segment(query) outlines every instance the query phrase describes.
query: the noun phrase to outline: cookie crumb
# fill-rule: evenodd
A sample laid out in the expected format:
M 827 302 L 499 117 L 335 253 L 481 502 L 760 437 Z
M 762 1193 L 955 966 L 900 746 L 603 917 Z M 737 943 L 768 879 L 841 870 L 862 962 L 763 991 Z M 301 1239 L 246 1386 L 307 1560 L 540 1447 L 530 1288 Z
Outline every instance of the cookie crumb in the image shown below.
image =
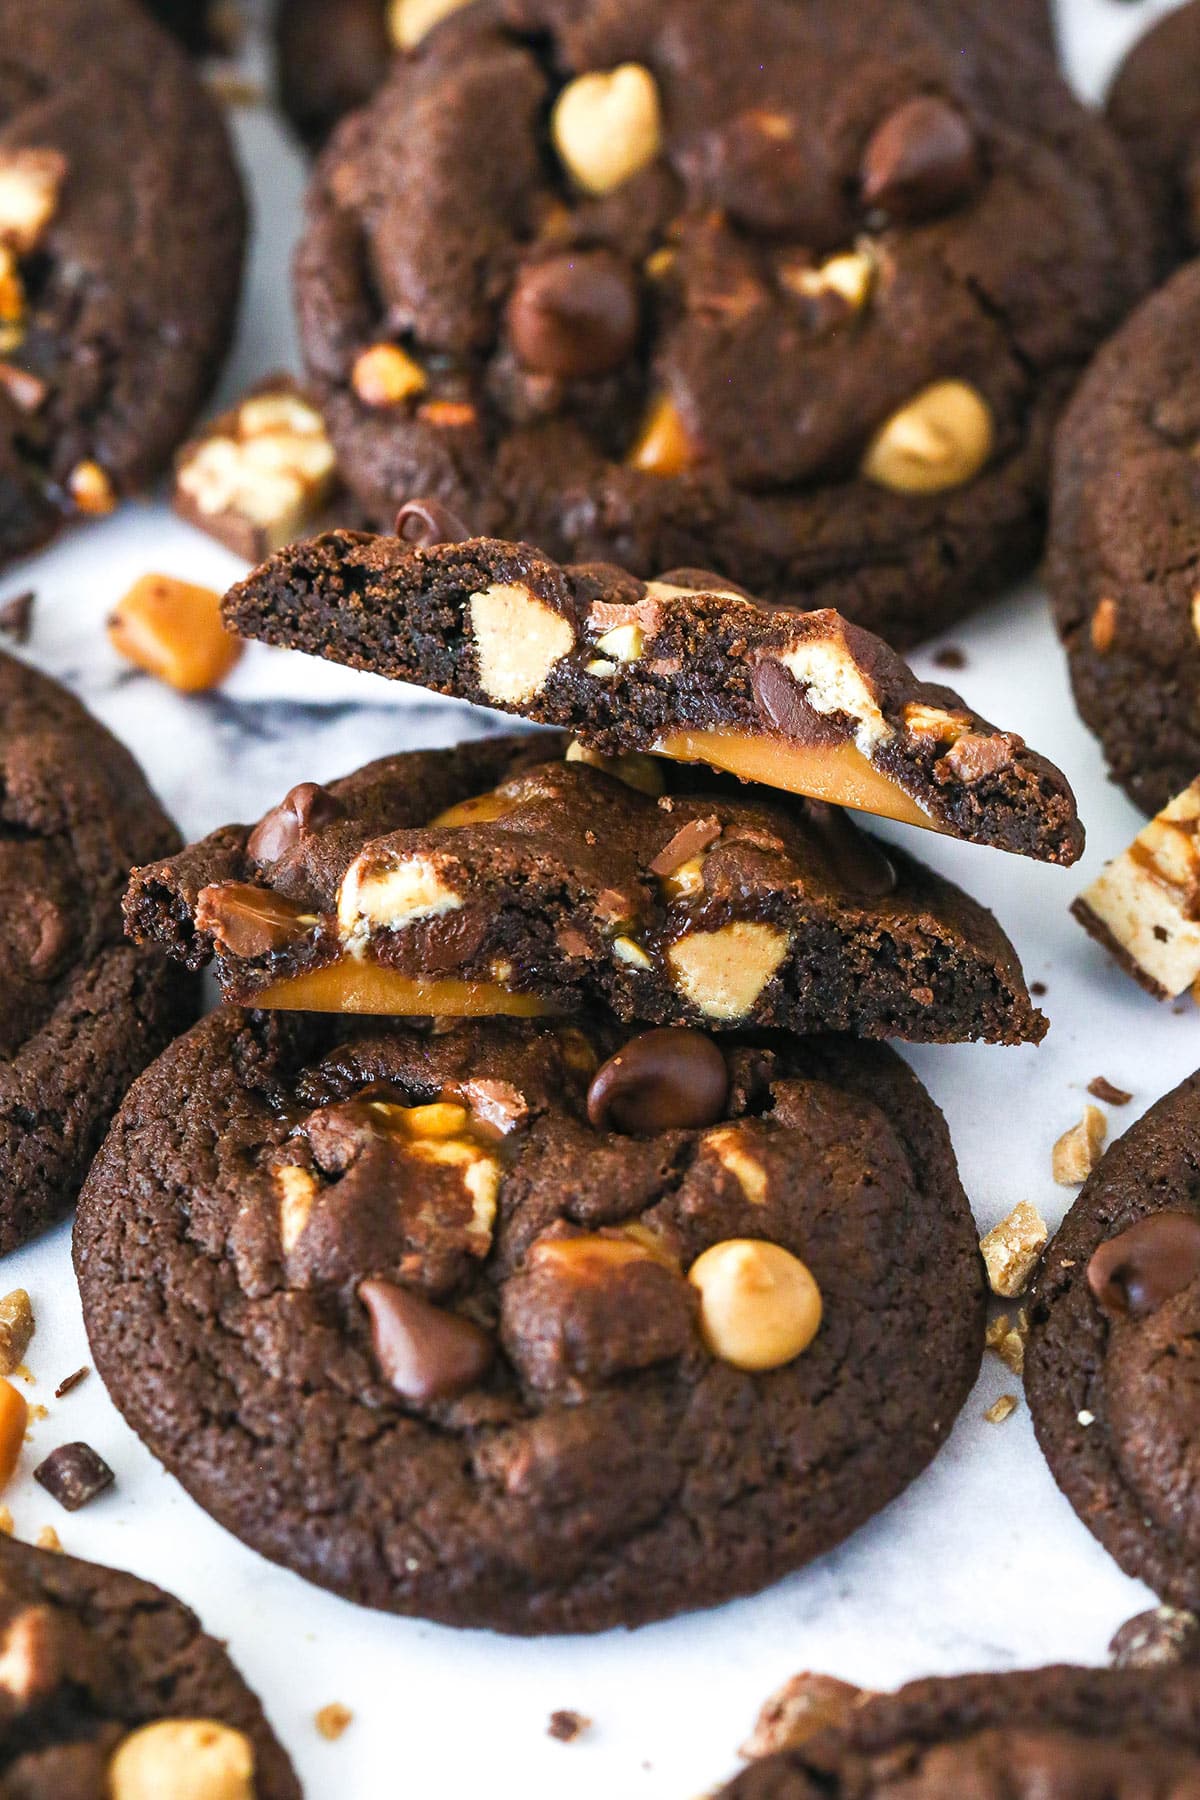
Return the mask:
M 20 647 L 28 643 L 32 630 L 33 611 L 36 599 L 35 590 L 25 590 L 0 605 L 0 631 Z
M 944 646 L 934 653 L 932 660 L 936 666 L 943 669 L 959 671 L 968 666 L 968 659 L 966 653 L 960 646 L 950 644 Z
M 988 1324 L 986 1335 L 986 1347 L 999 1357 L 1016 1376 L 1023 1376 L 1026 1344 L 1028 1333 L 1028 1317 L 1023 1309 L 1017 1316 L 1015 1323 L 1011 1321 L 1008 1314 L 1000 1314 Z
M 29 1294 L 22 1288 L 16 1288 L 0 1298 L 0 1376 L 10 1376 L 19 1371 L 35 1329 L 35 1321 Z
M 790 1678 L 764 1702 L 750 1735 L 737 1752 L 744 1760 L 753 1760 L 800 1746 L 825 1728 L 839 1724 L 851 1708 L 869 1696 L 861 1689 L 835 1677 L 805 1671 Z
M 580 1713 L 566 1709 L 560 1709 L 551 1714 L 546 1734 L 558 1742 L 570 1743 L 591 1727 L 592 1721 Z
M 986 1421 L 993 1424 L 1004 1422 L 1016 1409 L 1018 1405 L 1018 1398 L 1011 1394 L 1003 1394 L 984 1412 L 983 1416 Z
M 65 1378 L 54 1390 L 54 1398 L 60 1399 L 69 1393 L 87 1377 L 90 1371 L 88 1365 L 83 1365 Z
M 1162 1605 L 1135 1616 L 1124 1623 L 1113 1636 L 1108 1648 L 1112 1667 L 1140 1669 L 1200 1665 L 1200 1620 L 1193 1612 Z
M 1041 998 L 1047 994 L 1048 990 L 1046 983 L 1039 980 L 1035 980 L 1030 985 L 1030 992 L 1034 997 Z
M 1096 1076 L 1087 1084 L 1087 1092 L 1097 1099 L 1114 1106 L 1122 1106 L 1128 1104 L 1132 1098 L 1131 1093 L 1117 1087 L 1102 1076 Z
M 979 1241 L 991 1291 L 1002 1298 L 1014 1298 L 1024 1291 L 1049 1239 L 1048 1227 L 1035 1207 L 1027 1201 L 1022 1201 Z
M 47 1551 L 61 1553 L 62 1545 L 55 1528 L 51 1525 L 45 1525 L 40 1528 L 34 1541 L 37 1548 Z
M 1100 1160 L 1107 1131 L 1107 1122 L 1098 1107 L 1086 1106 L 1080 1122 L 1061 1135 L 1053 1147 L 1051 1162 L 1053 1180 L 1060 1185 L 1078 1185 L 1086 1180 Z
M 319 1735 L 328 1741 L 335 1741 L 343 1735 L 353 1720 L 353 1711 L 341 1703 L 334 1702 L 326 1705 L 316 1712 L 314 1722 Z
M 34 1479 L 68 1511 L 74 1512 L 90 1502 L 114 1482 L 114 1473 L 103 1459 L 86 1443 L 78 1441 L 59 1446 L 33 1471 Z

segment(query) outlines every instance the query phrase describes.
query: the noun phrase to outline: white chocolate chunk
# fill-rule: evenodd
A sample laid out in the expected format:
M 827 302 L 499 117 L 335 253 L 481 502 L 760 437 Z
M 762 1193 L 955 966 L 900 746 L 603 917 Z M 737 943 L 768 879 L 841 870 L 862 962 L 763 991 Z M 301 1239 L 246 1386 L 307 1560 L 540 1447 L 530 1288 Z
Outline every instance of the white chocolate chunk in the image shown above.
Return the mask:
M 352 949 L 361 947 L 372 928 L 399 929 L 417 920 L 439 916 L 461 909 L 464 903 L 461 897 L 445 883 L 436 862 L 424 855 L 407 856 L 389 866 L 380 866 L 377 853 L 370 845 L 350 865 L 343 877 L 338 898 L 338 920 L 342 937 Z
M 715 931 L 690 933 L 676 941 L 666 954 L 679 988 L 706 1018 L 732 1023 L 746 1017 L 790 950 L 788 934 L 776 925 L 736 921 Z
M 1200 823 L 1200 778 L 1164 808 L 1080 896 L 1075 905 L 1076 913 L 1102 926 L 1147 981 L 1165 997 L 1175 997 L 1200 978 L 1200 850 L 1196 841 Z
M 469 621 L 475 643 L 480 684 L 487 697 L 498 704 L 518 705 L 529 700 L 542 690 L 553 668 L 575 645 L 575 632 L 569 621 L 522 585 L 495 584 L 470 596 Z
M 821 716 L 844 714 L 854 720 L 854 740 L 858 749 L 867 757 L 881 744 L 891 738 L 893 732 L 840 632 L 804 640 L 780 655 L 779 660 L 803 689 L 808 703 Z

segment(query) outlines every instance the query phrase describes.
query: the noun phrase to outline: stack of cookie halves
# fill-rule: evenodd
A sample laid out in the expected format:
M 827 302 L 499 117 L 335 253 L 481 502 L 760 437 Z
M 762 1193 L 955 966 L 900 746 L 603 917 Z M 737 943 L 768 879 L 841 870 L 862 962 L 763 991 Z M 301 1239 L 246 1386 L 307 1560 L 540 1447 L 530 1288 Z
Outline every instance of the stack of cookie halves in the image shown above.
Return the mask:
M 880 1041 L 1035 1043 L 1044 1031 L 1012 947 L 992 915 L 904 849 L 861 831 L 851 809 L 1064 865 L 1083 843 L 1070 788 L 1056 768 L 833 611 L 768 610 L 716 576 L 681 570 L 644 582 L 611 565 L 562 566 L 528 545 L 470 537 L 438 504 L 413 502 L 387 538 L 340 532 L 277 553 L 226 599 L 235 628 L 505 710 L 544 729 L 385 758 L 327 787 L 301 782 L 268 814 L 135 871 L 125 904 L 131 934 L 194 969 L 211 963 L 227 1004 L 169 1049 L 132 1090 L 85 1187 L 75 1257 L 94 1354 L 131 1424 L 206 1508 L 257 1549 L 361 1603 L 462 1623 L 530 1633 L 628 1625 L 760 1587 L 836 1544 L 911 1481 L 946 1439 L 983 1352 L 984 1290 L 974 1228 L 942 1117 L 909 1069 Z

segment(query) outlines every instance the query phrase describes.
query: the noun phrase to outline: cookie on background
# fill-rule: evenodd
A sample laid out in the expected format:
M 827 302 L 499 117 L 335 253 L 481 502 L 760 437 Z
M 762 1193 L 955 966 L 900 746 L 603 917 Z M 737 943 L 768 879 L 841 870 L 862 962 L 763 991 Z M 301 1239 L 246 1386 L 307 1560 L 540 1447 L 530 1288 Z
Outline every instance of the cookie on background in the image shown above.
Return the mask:
M 0 158 L 0 564 L 37 548 L 67 520 L 110 512 L 122 497 L 150 485 L 187 432 L 218 372 L 234 326 L 243 248 L 245 208 L 223 116 L 184 51 L 132 0 L 0 0 L 0 119 L 4 127 Z
M 1046 576 L 1080 714 L 1102 745 L 1113 779 L 1143 812 L 1155 814 L 1189 786 L 1200 770 L 1200 515 L 1196 453 L 1200 440 L 1200 375 L 1189 347 L 1200 325 L 1200 262 L 1183 268 L 1141 307 L 1096 356 L 1068 410 L 1057 436 Z
M 315 171 L 295 277 L 302 343 L 347 484 L 378 525 L 416 491 L 450 504 L 476 532 L 531 541 L 563 560 L 616 559 L 643 576 L 671 566 L 715 567 L 765 597 L 836 608 L 902 644 L 924 637 L 987 599 L 1032 561 L 1041 540 L 1050 429 L 1082 365 L 1147 285 L 1146 225 L 1121 153 L 1102 123 L 1074 101 L 1042 49 L 985 10 L 917 0 L 681 0 L 583 9 L 559 0 L 483 0 L 446 18 L 397 68 L 375 101 L 340 127 Z
M 1200 1674 L 1193 1668 L 1106 1670 L 1059 1666 L 1039 1670 L 933 1678 L 912 1682 L 894 1693 L 872 1694 L 824 1677 L 801 1677 L 778 1697 L 777 1717 L 763 1721 L 755 1737 L 791 1739 L 791 1747 L 756 1755 L 748 1768 L 718 1793 L 717 1800 L 947 1800 L 1077 1800 L 1086 1794 L 1120 1800 L 1191 1793 L 1200 1779 Z
M 809 612 L 760 605 L 720 575 L 685 568 L 644 583 L 611 564 L 560 566 L 529 545 L 468 538 L 461 523 L 435 502 L 415 501 L 401 509 L 394 538 L 338 530 L 283 549 L 231 590 L 224 602 L 224 621 L 235 631 L 571 730 L 601 754 L 654 753 L 670 761 L 703 763 L 755 782 L 1055 863 L 1076 862 L 1085 841 L 1066 776 L 1017 736 L 989 725 L 950 688 L 922 682 L 883 641 L 828 610 Z
M 120 900 L 131 864 L 173 851 L 180 841 L 129 753 L 64 689 L 14 658 L 0 655 L 0 1252 L 13 1249 L 67 1213 L 113 1113 L 133 1079 L 196 1014 L 193 985 L 123 939 Z
M 633 1035 L 605 1022 L 465 1021 L 436 1028 L 223 1008 L 176 1042 L 133 1088 L 93 1169 L 75 1228 L 75 1262 L 95 1364 L 127 1421 L 205 1509 L 256 1550 L 362 1604 L 454 1623 L 528 1634 L 630 1626 L 760 1589 L 838 1543 L 899 1493 L 937 1453 L 971 1388 L 982 1354 L 984 1292 L 976 1236 L 941 1113 L 890 1049 L 842 1038 L 714 1038 L 698 1031 Z
M 130 1575 L 0 1537 L 0 1754 L 4 1793 L 18 1800 L 149 1800 L 149 1796 L 212 1796 L 214 1800 L 300 1800 L 301 1791 L 287 1756 L 221 1643 L 205 1634 L 195 1614 L 167 1593 Z
M 1106 105 L 1107 121 L 1125 146 L 1148 203 L 1156 233 L 1156 247 L 1164 270 L 1200 251 L 1200 2 L 1190 0 L 1159 18 L 1133 46 L 1113 78 Z
M 1196 1160 L 1200 1073 L 1182 1082 L 1111 1146 L 1094 1170 L 1046 1252 L 1030 1297 L 1024 1381 L 1035 1428 L 1053 1475 L 1080 1518 L 1127 1573 L 1144 1581 L 1174 1607 L 1200 1610 L 1200 1500 L 1194 1474 L 1200 1410 L 1200 1360 L 1196 1348 L 1200 1309 L 1200 1189 Z

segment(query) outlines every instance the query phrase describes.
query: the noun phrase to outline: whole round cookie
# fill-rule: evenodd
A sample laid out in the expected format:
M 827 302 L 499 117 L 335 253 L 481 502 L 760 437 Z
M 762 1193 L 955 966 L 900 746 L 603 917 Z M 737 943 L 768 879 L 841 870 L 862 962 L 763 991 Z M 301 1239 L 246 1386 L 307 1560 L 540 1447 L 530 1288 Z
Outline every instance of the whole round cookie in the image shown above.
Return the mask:
M 129 753 L 65 690 L 14 658 L 0 655 L 0 1254 L 12 1249 L 68 1211 L 116 1107 L 133 1079 L 194 1016 L 190 983 L 123 939 L 121 899 L 129 868 L 157 845 L 159 854 L 177 848 L 178 838 Z
M 949 1800 L 1082 1800 L 1085 1795 L 1121 1800 L 1194 1793 L 1200 1776 L 1200 1675 L 1193 1669 L 1111 1671 L 1060 1666 L 1037 1670 L 919 1680 L 892 1694 L 862 1694 L 826 1680 L 823 1705 L 838 1721 L 786 1749 L 759 1759 L 720 1792 L 717 1800 Z
M 1200 1360 L 1196 1348 L 1200 1313 L 1200 1186 L 1194 1149 L 1200 1117 L 1199 1073 L 1168 1094 L 1106 1152 L 1049 1247 L 1031 1296 L 1025 1382 L 1035 1429 L 1056 1480 L 1079 1515 L 1126 1572 L 1144 1580 L 1174 1606 L 1200 1609 L 1200 1499 L 1196 1479 L 1197 1444 L 1200 1440 Z
M 342 124 L 315 172 L 296 272 L 302 342 L 347 482 L 378 525 L 417 492 L 449 504 L 475 533 L 529 540 L 564 561 L 615 560 L 643 578 L 667 567 L 711 567 L 769 599 L 835 608 L 903 645 L 982 602 L 1031 560 L 1040 542 L 1050 429 L 1082 365 L 1147 283 L 1144 220 L 1122 157 L 1102 124 L 1078 106 L 1030 36 L 956 0 L 668 0 L 582 9 L 567 0 L 477 0 L 424 37 L 370 106 Z
M 203 1506 L 252 1547 L 358 1602 L 453 1623 L 526 1633 L 628 1626 L 758 1589 L 838 1543 L 914 1479 L 946 1437 L 980 1363 L 983 1298 L 975 1235 L 942 1118 L 912 1074 L 889 1050 L 839 1039 L 714 1040 L 695 1030 L 657 1031 L 631 1039 L 609 1026 L 477 1021 L 429 1029 L 224 1009 L 177 1042 L 133 1088 L 92 1171 L 76 1226 L 75 1261 L 95 1363 L 130 1424 Z
M 0 562 L 27 552 L 49 537 L 64 518 L 108 512 L 122 495 L 147 486 L 165 466 L 208 393 L 231 335 L 239 284 L 244 222 L 240 186 L 222 116 L 183 51 L 134 0 L 0 0 L 0 30 L 5 46 L 0 77 Z
M 1200 251 L 1200 2 L 1189 0 L 1160 19 L 1137 41 L 1118 70 L 1107 97 L 1106 120 L 1125 145 L 1148 204 L 1156 232 L 1156 247 L 1165 268 Z
M 220 1796 L 222 1800 L 300 1800 L 300 1789 L 287 1756 L 221 1643 L 206 1634 L 190 1609 L 155 1586 L 129 1575 L 2 1538 L 0 1542 L 0 1789 L 14 1800 L 147 1800 L 147 1796 Z
M 1148 301 L 1098 354 L 1069 408 L 1057 438 L 1046 575 L 1080 713 L 1103 747 L 1114 780 L 1147 814 L 1154 814 L 1192 781 L 1200 767 L 1200 514 L 1196 451 L 1200 438 L 1200 379 L 1187 345 L 1200 325 L 1200 263 L 1186 267 Z

